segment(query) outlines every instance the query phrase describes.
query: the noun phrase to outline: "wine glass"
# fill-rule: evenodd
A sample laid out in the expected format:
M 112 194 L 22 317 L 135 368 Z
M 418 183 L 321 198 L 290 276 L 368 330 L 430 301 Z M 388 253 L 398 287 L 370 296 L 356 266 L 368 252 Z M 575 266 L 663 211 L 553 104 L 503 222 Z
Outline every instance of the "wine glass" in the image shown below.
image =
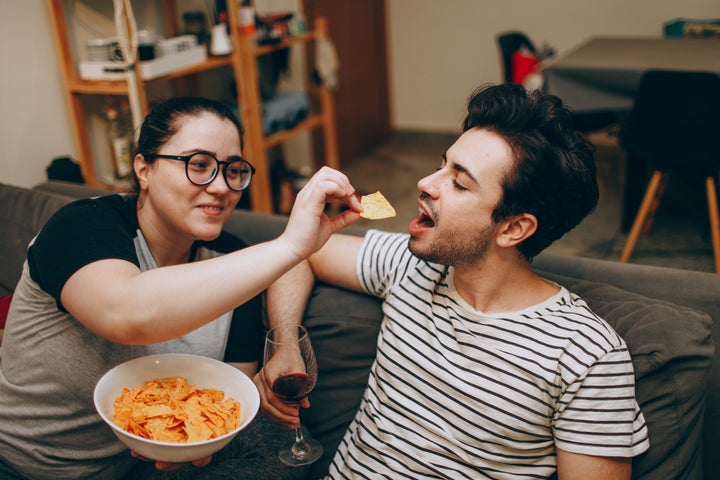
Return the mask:
M 280 325 L 269 330 L 266 336 L 264 356 L 264 375 L 273 392 L 286 403 L 297 404 L 313 390 L 317 380 L 317 363 L 309 335 L 305 327 L 298 325 Z M 323 447 L 318 441 L 304 436 L 300 426 L 295 431 L 295 441 L 292 445 L 280 450 L 279 457 L 282 462 L 289 465 L 296 466 L 309 464 L 317 460 L 323 452 Z

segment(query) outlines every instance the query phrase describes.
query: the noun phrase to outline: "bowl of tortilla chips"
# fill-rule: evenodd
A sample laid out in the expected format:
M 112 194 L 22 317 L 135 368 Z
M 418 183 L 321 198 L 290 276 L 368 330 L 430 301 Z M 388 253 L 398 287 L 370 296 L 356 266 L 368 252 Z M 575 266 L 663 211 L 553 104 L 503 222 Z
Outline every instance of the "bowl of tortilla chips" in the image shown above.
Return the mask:
M 159 354 L 132 359 L 109 370 L 97 383 L 94 392 L 95 409 L 121 442 L 141 456 L 151 460 L 178 463 L 188 462 L 211 456 L 225 446 L 254 419 L 260 404 L 258 391 L 251 379 L 239 370 L 223 362 L 205 357 L 187 354 Z

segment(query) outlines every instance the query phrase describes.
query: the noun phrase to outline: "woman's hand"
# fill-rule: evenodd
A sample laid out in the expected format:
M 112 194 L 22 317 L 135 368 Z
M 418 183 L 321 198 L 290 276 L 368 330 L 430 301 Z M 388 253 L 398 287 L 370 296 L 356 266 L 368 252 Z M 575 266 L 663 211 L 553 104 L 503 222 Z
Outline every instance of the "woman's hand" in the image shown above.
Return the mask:
M 287 226 L 283 235 L 298 254 L 300 258 L 305 258 L 320 249 L 332 234 L 346 227 L 360 218 L 359 213 L 362 209 L 360 202 L 355 194 L 355 190 L 345 175 L 338 171 L 327 167 L 322 167 L 308 182 L 297 195 Z M 326 203 L 336 200 L 350 208 L 330 218 L 325 214 Z

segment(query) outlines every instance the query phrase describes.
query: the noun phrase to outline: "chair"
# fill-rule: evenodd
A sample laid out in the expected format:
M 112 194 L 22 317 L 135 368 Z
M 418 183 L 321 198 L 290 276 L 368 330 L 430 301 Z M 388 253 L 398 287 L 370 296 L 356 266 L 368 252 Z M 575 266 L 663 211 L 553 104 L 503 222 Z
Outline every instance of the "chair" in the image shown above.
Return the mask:
M 654 70 L 645 72 L 641 79 L 627 124 L 619 133 L 620 144 L 627 154 L 628 161 L 635 160 L 648 166 L 652 175 L 634 220 L 621 256 L 620 262 L 628 262 L 641 232 L 649 231 L 653 216 L 658 207 L 666 183 L 672 171 L 702 175 L 705 183 L 716 272 L 720 273 L 720 219 L 718 211 L 717 180 L 720 169 L 720 144 L 717 140 L 720 136 L 720 76 L 714 73 L 665 71 Z
M 538 50 L 530 39 L 524 33 L 517 31 L 509 31 L 496 35 L 497 44 L 500 52 L 504 83 L 513 83 L 513 64 L 512 55 L 524 45 L 530 53 L 537 54 Z M 618 119 L 618 112 L 612 111 L 603 111 L 601 112 L 576 112 L 574 115 L 574 127 L 583 133 L 587 133 L 604 129 L 617 123 Z
M 499 33 L 496 38 L 500 53 L 503 70 L 504 80 L 505 83 L 513 83 L 512 66 L 512 54 L 518 50 L 524 45 L 531 53 L 536 53 L 537 51 L 533 43 L 524 33 L 516 31 Z

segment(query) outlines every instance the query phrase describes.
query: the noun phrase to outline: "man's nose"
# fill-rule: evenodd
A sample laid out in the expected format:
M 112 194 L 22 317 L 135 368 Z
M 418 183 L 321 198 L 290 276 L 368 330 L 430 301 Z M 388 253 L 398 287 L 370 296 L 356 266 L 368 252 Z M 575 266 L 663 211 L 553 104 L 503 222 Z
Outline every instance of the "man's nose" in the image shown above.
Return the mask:
M 439 171 L 422 178 L 418 182 L 417 186 L 419 191 L 429 195 L 434 196 L 437 191 L 437 185 L 439 181 L 438 175 Z

